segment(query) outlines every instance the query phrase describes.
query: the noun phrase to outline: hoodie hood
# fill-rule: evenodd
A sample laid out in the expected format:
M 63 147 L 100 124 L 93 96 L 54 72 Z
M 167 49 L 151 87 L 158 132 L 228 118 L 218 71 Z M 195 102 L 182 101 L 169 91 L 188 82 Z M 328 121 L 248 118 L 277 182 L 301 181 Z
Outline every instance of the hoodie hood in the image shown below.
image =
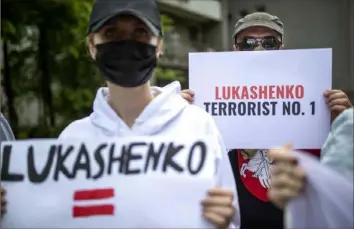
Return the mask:
M 108 88 L 100 88 L 97 92 L 93 107 L 93 112 L 90 116 L 90 119 L 93 125 L 105 132 L 105 135 L 112 136 L 137 135 L 154 135 L 160 132 L 172 122 L 176 118 L 181 114 L 185 107 L 189 105 L 180 95 L 181 87 L 179 82 L 176 81 L 162 88 L 156 87 L 151 87 L 151 92 L 154 98 L 145 108 L 136 120 L 133 126 L 130 129 L 125 123 L 115 112 L 108 103 L 108 98 L 109 92 Z

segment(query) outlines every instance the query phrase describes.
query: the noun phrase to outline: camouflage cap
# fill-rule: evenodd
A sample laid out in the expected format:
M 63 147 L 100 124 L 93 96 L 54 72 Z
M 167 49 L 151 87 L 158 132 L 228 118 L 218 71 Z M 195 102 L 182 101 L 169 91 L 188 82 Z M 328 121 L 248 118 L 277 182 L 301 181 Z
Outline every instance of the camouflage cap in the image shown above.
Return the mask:
M 283 37 L 284 33 L 284 26 L 283 24 L 278 17 L 264 12 L 257 12 L 255 13 L 249 14 L 237 21 L 233 35 L 233 39 L 242 31 L 248 28 L 257 26 L 270 28 L 271 29 L 277 32 Z

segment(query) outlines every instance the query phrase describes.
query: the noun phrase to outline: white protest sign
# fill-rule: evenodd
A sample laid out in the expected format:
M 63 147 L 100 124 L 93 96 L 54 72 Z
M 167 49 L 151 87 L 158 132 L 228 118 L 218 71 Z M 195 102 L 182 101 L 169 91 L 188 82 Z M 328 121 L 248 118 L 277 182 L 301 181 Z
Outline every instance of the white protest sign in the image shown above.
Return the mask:
M 202 217 L 201 201 L 206 197 L 207 190 L 213 186 L 214 180 L 216 155 L 214 141 L 203 139 L 172 139 L 136 137 L 134 138 L 124 138 L 99 142 L 91 139 L 84 142 L 55 140 L 33 140 L 10 142 L 1 144 L 2 168 L 2 184 L 7 192 L 6 196 L 8 203 L 6 215 L 2 219 L 2 228 L 207 228 L 211 226 Z
M 266 149 L 292 142 L 296 148 L 305 149 L 317 149 L 321 148 L 330 130 L 330 113 L 325 101 L 323 94 L 325 90 L 331 89 L 332 75 L 332 54 L 331 49 L 310 49 L 306 50 L 297 50 L 236 52 L 196 53 L 189 54 L 189 88 L 195 92 L 195 104 L 201 107 L 213 116 L 225 142 L 227 148 Z

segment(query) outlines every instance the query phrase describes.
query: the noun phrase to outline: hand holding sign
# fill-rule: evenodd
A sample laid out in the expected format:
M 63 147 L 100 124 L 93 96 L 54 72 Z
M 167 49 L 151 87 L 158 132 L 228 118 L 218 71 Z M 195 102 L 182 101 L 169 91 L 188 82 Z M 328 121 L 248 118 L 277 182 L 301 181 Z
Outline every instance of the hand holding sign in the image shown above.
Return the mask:
M 192 104 L 194 99 L 194 92 L 192 90 L 186 89 L 187 90 L 182 90 L 180 93 L 183 99 L 185 99 L 188 103 Z
M 4 188 L 2 186 L 0 187 L 1 189 L 0 197 L 1 199 L 1 210 L 0 214 L 2 218 L 3 215 L 6 211 L 6 204 L 5 193 L 6 193 Z
M 268 197 L 276 206 L 280 208 L 284 208 L 288 203 L 292 199 L 298 196 L 305 184 L 305 173 L 301 167 L 299 167 L 296 159 L 292 152 L 292 147 L 289 143 L 283 147 L 278 149 L 273 149 L 268 151 L 268 155 L 276 164 L 271 171 L 271 186 L 268 192 Z
M 343 91 L 339 90 L 328 90 L 324 92 L 324 95 L 326 99 L 326 103 L 331 111 L 332 119 L 333 120 L 341 113 L 348 108 L 349 108 L 353 106 L 350 101 L 348 97 Z
M 227 229 L 234 215 L 235 211 L 233 205 L 233 192 L 228 190 L 224 190 L 219 188 L 213 188 L 208 191 L 208 196 L 204 199 L 202 203 L 203 207 L 203 214 L 205 218 L 213 224 L 216 228 L 221 229 Z

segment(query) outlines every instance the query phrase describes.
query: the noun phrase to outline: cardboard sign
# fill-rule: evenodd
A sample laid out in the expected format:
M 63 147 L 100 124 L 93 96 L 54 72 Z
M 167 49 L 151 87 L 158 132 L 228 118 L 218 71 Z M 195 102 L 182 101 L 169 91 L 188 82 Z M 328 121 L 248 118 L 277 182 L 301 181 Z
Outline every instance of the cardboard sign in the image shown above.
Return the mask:
M 292 142 L 296 148 L 305 149 L 317 149 L 321 148 L 330 130 L 330 113 L 323 94 L 325 90 L 331 89 L 332 79 L 332 54 L 331 49 L 310 49 L 306 50 L 296 50 L 247 52 L 190 53 L 189 58 L 189 81 L 190 87 L 195 93 L 195 104 L 201 107 L 213 116 L 225 142 L 227 148 L 234 149 L 266 149 Z
M 9 142 L 1 144 L 2 168 L 2 184 L 7 192 L 8 210 L 2 221 L 2 228 L 160 228 L 206 228 L 211 226 L 203 220 L 200 203 L 205 197 L 207 190 L 213 186 L 214 180 L 216 154 L 213 141 L 202 139 L 172 139 L 137 137 L 135 138 L 124 138 L 99 142 L 93 140 L 81 141 L 35 140 Z

